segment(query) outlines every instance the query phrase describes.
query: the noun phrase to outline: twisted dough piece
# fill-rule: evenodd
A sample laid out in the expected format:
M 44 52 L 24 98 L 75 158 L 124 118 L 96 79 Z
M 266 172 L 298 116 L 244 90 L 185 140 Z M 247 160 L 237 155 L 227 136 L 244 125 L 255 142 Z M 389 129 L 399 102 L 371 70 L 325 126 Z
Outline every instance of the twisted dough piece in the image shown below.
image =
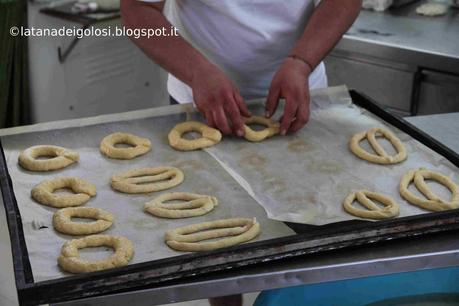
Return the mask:
M 373 163 L 382 164 L 394 164 L 399 163 L 405 160 L 407 156 L 406 150 L 400 139 L 396 137 L 393 133 L 386 129 L 382 128 L 373 128 L 367 131 L 355 134 L 350 140 L 350 149 L 354 154 L 360 158 L 368 161 Z M 389 140 L 398 153 L 394 156 L 390 156 L 378 142 L 375 135 L 379 133 L 384 137 Z M 366 151 L 360 147 L 359 142 L 366 138 L 367 138 L 369 143 L 377 154 L 373 154 Z
M 218 204 L 217 198 L 205 195 L 180 192 L 173 193 L 166 193 L 161 195 L 144 205 L 144 210 L 157 217 L 170 218 L 184 218 L 198 216 L 206 214 L 214 209 Z M 183 200 L 188 202 L 180 203 L 175 203 L 165 204 L 164 201 L 170 201 L 172 200 Z
M 227 247 L 235 245 L 254 239 L 260 233 L 260 226 L 256 219 L 240 218 L 234 218 L 200 223 L 187 226 L 168 231 L 165 236 L 165 240 L 168 246 L 175 250 L 195 252 L 202 251 L 208 251 Z M 200 241 L 218 238 L 228 237 L 217 241 L 202 242 Z
M 24 168 L 31 171 L 49 171 L 64 168 L 75 162 L 79 161 L 79 154 L 76 152 L 62 147 L 50 145 L 36 145 L 28 148 L 20 153 L 18 160 L 19 164 Z M 36 159 L 39 157 L 51 157 L 47 159 Z
M 280 128 L 280 124 L 268 118 L 263 117 L 259 116 L 253 116 L 248 118 L 244 118 L 245 126 L 244 124 L 245 133 L 244 137 L 248 140 L 254 142 L 259 142 L 265 139 L 273 136 L 279 133 Z M 251 124 L 257 124 L 266 126 L 266 128 L 262 130 L 258 131 L 253 130 L 248 126 Z
M 360 190 L 362 191 L 354 192 L 350 193 L 345 199 L 343 203 L 344 209 L 349 213 L 358 217 L 380 220 L 381 219 L 393 218 L 399 215 L 399 206 L 394 200 L 389 197 L 379 193 L 373 192 L 366 190 Z M 356 200 L 369 210 L 360 209 L 351 204 Z M 384 209 L 375 204 L 371 199 L 376 200 L 385 205 Z
M 184 151 L 196 150 L 199 149 L 213 146 L 218 143 L 219 143 L 222 137 L 221 133 L 217 130 L 206 125 L 202 123 L 194 121 L 188 121 L 181 123 L 177 124 L 170 132 L 168 136 L 169 143 L 171 147 L 177 150 Z M 203 137 L 191 140 L 189 140 L 181 137 L 186 132 L 199 132 Z
M 92 197 L 96 195 L 96 186 L 82 179 L 74 177 L 60 177 L 50 180 L 45 180 L 34 187 L 31 192 L 31 195 L 33 199 L 41 204 L 58 208 L 83 205 Z M 70 188 L 75 194 L 70 195 L 66 194 L 55 194 L 54 191 L 63 188 Z
M 99 235 L 91 235 L 83 238 L 75 239 L 65 242 L 61 250 L 61 254 L 58 258 L 58 263 L 61 268 L 70 273 L 83 273 L 103 270 L 127 265 L 132 258 L 134 253 L 134 249 L 131 241 L 126 238 L 121 236 Z M 104 260 L 90 261 L 80 258 L 79 249 L 90 247 L 100 247 L 102 246 L 106 246 L 114 249 L 115 253 Z
M 180 169 L 173 167 L 158 167 L 154 168 L 143 168 L 131 170 L 119 173 L 111 177 L 111 184 L 112 188 L 121 192 L 133 194 L 134 193 L 147 193 L 159 191 L 171 188 L 176 186 L 183 182 L 184 178 L 184 174 Z
M 431 211 L 441 211 L 459 208 L 459 187 L 448 177 L 439 173 L 422 168 L 408 171 L 403 177 L 400 183 L 399 190 L 401 196 L 410 203 Z M 425 179 L 434 180 L 448 188 L 451 192 L 452 196 L 450 201 L 445 201 L 434 194 L 430 189 L 425 182 Z M 408 190 L 408 186 L 413 181 L 416 188 L 428 199 L 424 199 L 415 195 Z
M 117 132 L 109 135 L 103 138 L 100 145 L 100 151 L 108 157 L 116 159 L 132 159 L 138 156 L 143 155 L 150 151 L 151 147 L 151 143 L 148 139 L 139 137 L 135 135 L 127 133 L 121 133 Z M 121 144 L 121 143 L 130 145 L 133 147 L 123 148 L 119 148 L 115 147 L 115 144 Z
M 56 211 L 53 216 L 53 225 L 56 230 L 64 234 L 75 235 L 86 235 L 99 233 L 104 231 L 112 225 L 114 218 L 112 214 L 104 210 L 91 207 L 68 207 Z M 70 219 L 74 217 L 83 218 L 89 218 L 97 220 L 97 221 L 89 223 L 83 222 L 75 222 Z

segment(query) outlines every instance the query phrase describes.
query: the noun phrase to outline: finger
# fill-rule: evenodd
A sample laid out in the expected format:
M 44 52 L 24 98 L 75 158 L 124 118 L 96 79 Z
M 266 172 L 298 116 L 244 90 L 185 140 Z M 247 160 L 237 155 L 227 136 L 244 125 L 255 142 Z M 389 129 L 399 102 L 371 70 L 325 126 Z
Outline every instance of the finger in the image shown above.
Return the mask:
M 227 115 L 230 119 L 231 121 L 234 134 L 235 134 L 240 137 L 244 136 L 244 129 L 243 127 L 244 123 L 241 116 L 239 109 L 236 102 L 233 100 L 231 100 L 226 103 L 225 102 L 224 108 Z
M 300 105 L 297 112 L 296 117 L 296 118 L 289 128 L 288 132 L 294 133 L 301 129 L 308 122 L 310 113 L 309 108 L 309 103 L 305 103 L 304 100 Z
M 274 114 L 278 106 L 279 102 L 280 94 L 280 90 L 278 86 L 271 85 L 268 95 L 265 108 L 266 109 L 265 116 L 269 118 Z
M 209 112 L 206 112 L 205 116 L 208 126 L 215 128 L 216 128 L 215 122 L 213 116 L 212 112 L 208 111 Z
M 226 115 L 222 107 L 220 105 L 219 107 L 213 110 L 213 116 L 216 127 L 224 134 L 227 135 L 231 134 L 231 130 L 227 120 Z
M 295 116 L 298 109 L 298 106 L 297 101 L 291 98 L 286 98 L 286 103 L 285 105 L 283 117 L 281 121 L 280 130 L 280 134 L 285 136 Z
M 247 107 L 247 106 L 242 97 L 239 93 L 235 93 L 234 95 L 235 101 L 236 101 L 241 114 L 246 117 L 251 117 L 251 114 Z

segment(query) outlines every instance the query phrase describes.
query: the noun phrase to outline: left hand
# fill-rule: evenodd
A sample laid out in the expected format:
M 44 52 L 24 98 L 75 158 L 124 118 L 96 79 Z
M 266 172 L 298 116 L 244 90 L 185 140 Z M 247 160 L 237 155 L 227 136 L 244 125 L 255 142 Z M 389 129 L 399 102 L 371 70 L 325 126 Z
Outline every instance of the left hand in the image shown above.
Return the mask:
M 309 104 L 310 100 L 308 78 L 311 72 L 310 67 L 305 63 L 299 59 L 289 57 L 284 61 L 272 80 L 266 104 L 266 117 L 271 117 L 275 112 L 278 106 L 280 98 L 284 98 L 286 102 L 283 115 L 281 119 L 280 134 L 293 133 L 301 129 L 309 121 Z

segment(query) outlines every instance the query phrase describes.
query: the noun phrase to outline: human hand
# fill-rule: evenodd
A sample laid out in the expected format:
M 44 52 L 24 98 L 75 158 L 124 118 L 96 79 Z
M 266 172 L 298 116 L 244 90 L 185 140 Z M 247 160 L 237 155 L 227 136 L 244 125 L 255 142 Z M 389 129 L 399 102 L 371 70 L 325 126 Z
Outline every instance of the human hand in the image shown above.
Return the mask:
M 290 57 L 284 60 L 284 61 L 272 80 L 266 104 L 266 117 L 271 117 L 275 112 L 278 106 L 280 98 L 284 98 L 286 102 L 283 115 L 281 119 L 280 134 L 284 135 L 288 132 L 293 133 L 301 129 L 306 124 L 309 119 L 309 104 L 310 100 L 308 78 L 311 72 L 310 66 L 298 59 Z
M 193 75 L 191 86 L 193 93 L 193 97 L 198 110 L 204 115 L 209 126 L 217 128 L 223 133 L 227 135 L 233 133 L 240 137 L 244 136 L 244 124 L 242 116 L 250 117 L 250 113 L 239 91 L 230 79 L 219 69 L 215 66 L 210 65 L 199 68 Z

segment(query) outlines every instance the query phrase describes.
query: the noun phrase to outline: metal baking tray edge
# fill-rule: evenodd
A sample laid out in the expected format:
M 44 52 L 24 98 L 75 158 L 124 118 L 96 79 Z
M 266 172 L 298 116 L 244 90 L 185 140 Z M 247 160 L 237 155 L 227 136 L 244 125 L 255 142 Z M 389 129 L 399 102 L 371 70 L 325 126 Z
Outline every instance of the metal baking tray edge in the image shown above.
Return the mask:
M 450 230 L 459 229 L 459 209 L 443 212 L 432 213 L 375 222 L 355 221 L 348 221 L 319 226 L 287 224 L 299 234 L 290 236 L 245 244 L 215 251 L 181 255 L 169 258 L 136 264 L 114 269 L 72 276 L 48 281 L 34 282 L 23 231 L 21 219 L 0 139 L 0 186 L 4 203 L 10 235 L 16 284 L 20 305 L 32 305 L 61 302 L 150 287 L 158 286 L 168 281 L 255 264 L 345 248 L 396 239 L 410 237 Z M 353 103 L 365 109 L 401 130 L 446 158 L 459 168 L 459 155 L 404 120 L 390 113 L 365 96 L 355 91 L 350 91 Z

